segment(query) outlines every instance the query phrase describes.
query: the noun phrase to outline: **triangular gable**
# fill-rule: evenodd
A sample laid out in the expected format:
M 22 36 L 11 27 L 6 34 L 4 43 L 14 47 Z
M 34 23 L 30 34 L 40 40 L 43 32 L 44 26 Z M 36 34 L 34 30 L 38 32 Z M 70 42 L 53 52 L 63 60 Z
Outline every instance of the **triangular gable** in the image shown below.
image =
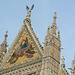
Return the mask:
M 4 58 L 4 64 L 3 62 L 2 67 L 4 66 L 4 68 L 13 67 L 11 66 L 15 65 L 19 63 L 22 63 L 26 61 L 29 62 L 42 57 L 42 47 L 39 42 L 34 32 L 31 27 L 31 25 L 28 21 L 28 20 L 25 19 L 24 22 L 24 24 L 21 29 L 17 36 L 18 36 L 20 37 L 16 37 L 14 41 L 9 49 L 8 54 L 7 52 L 7 57 Z
M 59 74 L 57 75 L 69 75 L 66 69 L 62 68 L 64 69 L 60 69 L 59 72 Z

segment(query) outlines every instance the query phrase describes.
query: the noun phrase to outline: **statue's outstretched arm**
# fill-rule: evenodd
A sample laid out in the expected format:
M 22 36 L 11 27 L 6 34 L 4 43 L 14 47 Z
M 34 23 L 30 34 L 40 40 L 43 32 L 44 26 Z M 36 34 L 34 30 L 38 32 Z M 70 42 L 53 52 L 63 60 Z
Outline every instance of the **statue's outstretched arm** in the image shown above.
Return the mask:
M 31 11 L 34 7 L 34 3 L 31 8 Z
M 29 8 L 27 5 L 26 8 L 27 12 Z

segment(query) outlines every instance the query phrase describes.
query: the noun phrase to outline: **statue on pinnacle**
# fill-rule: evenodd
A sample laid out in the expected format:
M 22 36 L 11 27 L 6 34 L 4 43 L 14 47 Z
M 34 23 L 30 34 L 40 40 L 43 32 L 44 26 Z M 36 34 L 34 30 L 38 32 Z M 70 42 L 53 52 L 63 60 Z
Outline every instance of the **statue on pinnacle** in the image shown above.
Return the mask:
M 31 10 L 33 10 L 34 6 L 34 3 L 31 8 L 31 9 L 27 6 L 26 7 L 27 12 L 28 10 L 27 15 L 27 16 L 25 17 L 30 18 L 31 14 Z

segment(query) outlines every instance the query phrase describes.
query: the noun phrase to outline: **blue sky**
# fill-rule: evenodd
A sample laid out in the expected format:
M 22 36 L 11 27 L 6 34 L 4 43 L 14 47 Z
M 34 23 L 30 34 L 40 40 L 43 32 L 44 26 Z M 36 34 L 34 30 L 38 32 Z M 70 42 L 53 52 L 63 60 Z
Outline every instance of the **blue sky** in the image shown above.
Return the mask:
M 61 40 L 62 48 L 63 48 L 65 49 L 61 50 L 61 57 L 64 56 L 65 58 L 66 69 L 71 67 L 72 60 L 74 59 L 75 45 L 75 0 L 0 0 L 0 44 L 2 43 L 4 39 L 5 31 L 8 30 L 8 39 L 7 39 L 9 47 L 10 47 L 10 46 L 18 33 L 20 29 L 23 24 L 23 20 L 25 19 L 27 14 L 26 6 L 27 4 L 30 8 L 31 7 L 33 3 L 34 4 L 34 8 L 31 13 L 31 21 L 32 27 L 36 35 L 39 39 L 40 42 L 43 46 L 44 38 L 45 38 L 48 26 L 52 26 L 51 25 L 53 21 L 54 12 L 56 11 L 57 13 L 57 22 L 56 20 L 58 28 L 57 31 L 59 28 L 61 35 Z M 70 73 L 69 69 L 68 72 Z

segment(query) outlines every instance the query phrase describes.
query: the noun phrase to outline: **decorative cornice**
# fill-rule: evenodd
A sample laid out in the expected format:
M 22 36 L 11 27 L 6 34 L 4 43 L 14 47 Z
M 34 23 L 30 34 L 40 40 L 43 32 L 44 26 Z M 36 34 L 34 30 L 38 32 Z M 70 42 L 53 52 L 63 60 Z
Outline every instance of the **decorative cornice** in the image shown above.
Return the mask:
M 41 68 L 41 65 L 42 59 L 38 59 L 37 61 L 37 59 L 34 61 L 21 64 L 19 64 L 15 66 L 1 70 L 0 74 L 1 72 L 1 74 L 4 73 L 10 72 L 21 69 L 25 68 L 28 69 L 33 67 L 39 65 L 40 65 Z M 32 67 L 31 67 L 31 66 L 32 66 Z

